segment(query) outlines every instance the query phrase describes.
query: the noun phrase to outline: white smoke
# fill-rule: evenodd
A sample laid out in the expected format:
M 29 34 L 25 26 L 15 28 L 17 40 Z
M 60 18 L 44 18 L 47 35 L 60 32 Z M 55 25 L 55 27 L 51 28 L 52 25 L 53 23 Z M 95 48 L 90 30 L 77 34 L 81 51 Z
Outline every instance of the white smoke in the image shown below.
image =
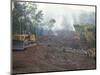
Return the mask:
M 76 22 L 76 24 L 80 23 L 80 14 L 82 14 L 84 12 L 88 13 L 86 12 L 90 13 L 91 12 L 95 12 L 95 7 L 84 6 L 72 5 L 66 5 L 52 4 L 41 3 L 37 3 L 38 7 L 38 10 L 43 10 L 44 16 L 44 20 L 48 20 L 52 18 L 56 20 L 56 24 L 55 22 L 53 29 L 52 27 L 52 30 L 59 30 L 63 29 L 68 30 L 75 31 L 74 26 L 73 26 Z

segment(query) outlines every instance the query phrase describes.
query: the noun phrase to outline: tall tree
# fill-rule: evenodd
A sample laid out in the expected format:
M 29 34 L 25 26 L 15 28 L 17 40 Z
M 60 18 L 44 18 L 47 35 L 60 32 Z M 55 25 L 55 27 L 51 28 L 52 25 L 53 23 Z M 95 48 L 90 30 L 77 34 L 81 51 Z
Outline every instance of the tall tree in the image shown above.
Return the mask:
M 36 29 L 41 22 L 42 20 L 42 14 L 43 16 L 42 11 L 37 11 L 37 5 L 31 2 L 16 2 L 18 1 L 14 2 L 14 8 L 12 13 L 13 13 L 12 17 L 13 23 L 13 33 L 16 34 L 14 33 L 21 34 L 28 34 L 29 33 L 37 35 L 36 34 Z

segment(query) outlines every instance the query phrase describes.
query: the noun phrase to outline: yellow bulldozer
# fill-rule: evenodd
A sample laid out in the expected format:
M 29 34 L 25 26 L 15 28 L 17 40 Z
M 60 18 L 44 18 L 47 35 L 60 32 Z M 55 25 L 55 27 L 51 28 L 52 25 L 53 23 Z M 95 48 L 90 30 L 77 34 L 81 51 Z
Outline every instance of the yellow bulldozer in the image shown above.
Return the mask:
M 13 49 L 16 50 L 17 49 L 18 50 L 19 49 L 20 50 L 28 47 L 34 44 L 36 41 L 35 35 L 33 34 L 29 35 L 31 34 L 16 34 L 14 35 L 13 36 Z
M 25 40 L 30 41 L 36 41 L 35 36 L 35 35 L 22 34 L 16 34 L 13 36 L 13 40 L 23 41 L 27 41 Z

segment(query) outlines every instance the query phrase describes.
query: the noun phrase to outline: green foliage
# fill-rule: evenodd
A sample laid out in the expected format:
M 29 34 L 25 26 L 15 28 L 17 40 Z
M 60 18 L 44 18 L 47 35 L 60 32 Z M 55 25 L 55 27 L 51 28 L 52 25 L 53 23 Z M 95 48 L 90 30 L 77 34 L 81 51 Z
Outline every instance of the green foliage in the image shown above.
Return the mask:
M 95 45 L 95 25 L 74 25 L 74 26 L 76 30 L 76 32 L 80 33 L 81 40 L 83 40 L 87 42 L 88 43 L 88 47 L 93 47 L 94 49 Z
M 36 29 L 40 23 L 42 19 L 43 13 L 42 15 L 42 11 L 37 11 L 37 5 L 31 2 L 14 2 L 14 8 L 12 14 L 12 18 L 13 22 L 12 20 L 13 24 L 13 34 L 26 34 L 31 33 L 32 34 L 36 34 Z

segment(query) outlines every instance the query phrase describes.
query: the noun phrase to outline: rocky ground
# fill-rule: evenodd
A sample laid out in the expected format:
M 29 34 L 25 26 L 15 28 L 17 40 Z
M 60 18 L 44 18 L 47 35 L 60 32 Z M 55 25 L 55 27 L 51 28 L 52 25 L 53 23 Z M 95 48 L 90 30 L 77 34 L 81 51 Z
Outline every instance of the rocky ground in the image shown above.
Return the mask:
M 66 43 L 61 43 L 61 41 L 57 42 L 59 41 L 50 40 L 49 38 L 49 41 L 44 42 L 42 39 L 42 41 L 38 41 L 38 44 L 25 49 L 24 51 L 13 51 L 12 59 L 13 65 L 13 73 L 20 73 L 35 72 L 41 72 L 54 71 L 75 70 L 93 69 L 97 68 L 96 67 L 96 63 L 95 58 L 87 56 L 87 51 L 83 49 L 79 49 L 68 47 L 65 45 L 64 44 Z

